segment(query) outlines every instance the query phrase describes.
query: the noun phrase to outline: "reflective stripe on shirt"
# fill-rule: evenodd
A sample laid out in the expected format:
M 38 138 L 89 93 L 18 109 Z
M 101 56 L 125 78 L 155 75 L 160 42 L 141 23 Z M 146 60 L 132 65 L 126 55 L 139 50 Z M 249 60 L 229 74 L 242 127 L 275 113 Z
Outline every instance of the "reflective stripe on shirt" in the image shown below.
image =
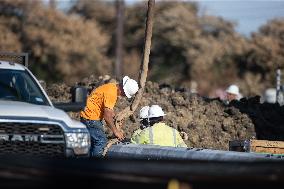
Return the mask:
M 172 129 L 173 133 L 173 139 L 175 147 L 177 147 L 176 136 L 176 131 L 173 127 Z
M 151 126 L 149 128 L 149 136 L 150 144 L 154 144 L 153 137 L 153 130 Z

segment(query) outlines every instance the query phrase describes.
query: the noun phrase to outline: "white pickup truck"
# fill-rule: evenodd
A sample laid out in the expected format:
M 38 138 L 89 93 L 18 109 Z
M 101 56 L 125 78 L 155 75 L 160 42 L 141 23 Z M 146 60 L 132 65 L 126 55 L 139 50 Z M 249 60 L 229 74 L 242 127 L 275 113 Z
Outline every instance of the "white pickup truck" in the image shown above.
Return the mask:
M 83 124 L 70 118 L 65 112 L 54 107 L 48 96 L 36 78 L 28 69 L 28 68 L 20 64 L 0 60 L 0 155 L 5 154 L 22 154 L 46 156 L 67 157 L 72 157 L 89 156 L 90 140 L 89 132 Z

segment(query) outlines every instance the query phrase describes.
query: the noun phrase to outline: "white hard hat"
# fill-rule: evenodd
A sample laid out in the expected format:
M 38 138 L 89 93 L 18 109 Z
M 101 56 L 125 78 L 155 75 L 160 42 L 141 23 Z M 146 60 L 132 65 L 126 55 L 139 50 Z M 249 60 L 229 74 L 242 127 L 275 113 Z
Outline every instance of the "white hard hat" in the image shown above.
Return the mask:
M 140 109 L 140 113 L 139 117 L 140 119 L 144 119 L 148 118 L 149 110 L 149 106 L 145 106 Z
M 127 98 L 131 98 L 138 90 L 139 89 L 138 85 L 136 81 L 132 79 L 127 76 L 124 76 L 123 79 L 123 88 L 124 92 L 127 97 Z
M 149 118 L 159 117 L 167 115 L 163 112 L 163 111 L 161 107 L 158 105 L 152 105 L 149 109 Z
M 275 88 L 270 88 L 266 90 L 264 96 L 266 102 L 271 103 L 275 103 L 276 101 L 276 94 L 277 92 Z
M 231 94 L 238 95 L 239 95 L 239 87 L 236 85 L 231 85 L 227 88 L 226 92 Z

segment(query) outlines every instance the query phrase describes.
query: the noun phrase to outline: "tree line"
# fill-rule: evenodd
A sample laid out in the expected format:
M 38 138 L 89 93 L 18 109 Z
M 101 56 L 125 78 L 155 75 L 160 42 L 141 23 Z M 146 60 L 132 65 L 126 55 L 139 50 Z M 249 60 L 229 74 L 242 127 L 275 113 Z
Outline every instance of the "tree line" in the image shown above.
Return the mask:
M 188 2 L 168 2 L 160 1 L 156 4 L 149 72 L 150 80 L 171 84 L 180 87 L 191 87 L 194 82 L 198 85 L 198 90 L 201 94 L 208 95 L 212 93 L 213 89 L 224 87 L 232 83 L 237 83 L 245 95 L 253 95 L 260 94 L 266 87 L 275 87 L 275 68 L 284 66 L 284 19 L 275 19 L 268 22 L 248 38 L 243 36 L 236 32 L 234 23 L 219 17 L 208 15 L 198 15 L 199 9 L 198 3 Z M 68 12 L 64 12 L 53 6 L 44 5 L 42 1 L 24 0 L 1 0 L 0 9 L 0 51 L 30 52 L 31 69 L 39 77 L 49 82 L 62 82 L 73 83 L 90 74 L 99 75 L 108 74 L 114 76 L 116 13 L 116 7 L 114 2 L 80 0 L 76 0 Z M 141 2 L 136 4 L 125 7 L 124 16 L 123 65 L 123 73 L 138 78 L 144 39 L 146 8 L 146 2 Z

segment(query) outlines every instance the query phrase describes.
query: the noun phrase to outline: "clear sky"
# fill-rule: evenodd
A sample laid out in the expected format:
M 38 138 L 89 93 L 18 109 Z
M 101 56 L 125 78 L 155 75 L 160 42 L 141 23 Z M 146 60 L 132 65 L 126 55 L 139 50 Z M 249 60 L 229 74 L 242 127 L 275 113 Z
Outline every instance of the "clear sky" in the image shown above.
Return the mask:
M 249 36 L 250 33 L 258 30 L 259 26 L 263 25 L 269 20 L 275 18 L 284 18 L 284 0 L 273 1 L 273 0 L 265 0 L 260 1 L 252 0 L 245 0 L 231 1 L 233 0 L 221 1 L 208 1 L 202 0 L 204 1 L 197 1 L 200 5 L 201 13 L 206 13 L 210 15 L 214 15 L 221 16 L 227 20 L 235 21 L 237 24 L 236 30 L 242 34 Z
M 211 15 L 220 16 L 227 20 L 233 21 L 236 25 L 236 30 L 240 33 L 246 36 L 249 36 L 251 32 L 257 31 L 260 26 L 266 23 L 270 19 L 282 17 L 284 20 L 284 0 L 188 0 L 198 2 L 200 9 L 201 14 L 205 13 Z M 126 0 L 127 4 L 132 4 L 136 2 L 142 0 Z M 188 1 L 186 0 L 179 0 L 182 1 Z
M 244 35 L 249 36 L 251 32 L 257 31 L 259 27 L 264 24 L 269 20 L 274 18 L 278 18 L 280 17 L 284 19 L 284 0 L 188 0 L 190 1 L 194 1 L 199 3 L 200 7 L 200 12 L 201 14 L 205 13 L 211 15 L 220 16 L 227 20 L 233 21 L 237 24 L 236 29 L 238 32 Z M 57 0 L 60 7 L 68 7 L 68 4 L 76 0 Z M 142 1 L 144 0 L 125 0 L 127 4 L 132 4 L 136 2 Z M 175 0 L 178 1 L 188 1 L 186 0 Z M 43 1 L 49 1 L 45 0 Z

